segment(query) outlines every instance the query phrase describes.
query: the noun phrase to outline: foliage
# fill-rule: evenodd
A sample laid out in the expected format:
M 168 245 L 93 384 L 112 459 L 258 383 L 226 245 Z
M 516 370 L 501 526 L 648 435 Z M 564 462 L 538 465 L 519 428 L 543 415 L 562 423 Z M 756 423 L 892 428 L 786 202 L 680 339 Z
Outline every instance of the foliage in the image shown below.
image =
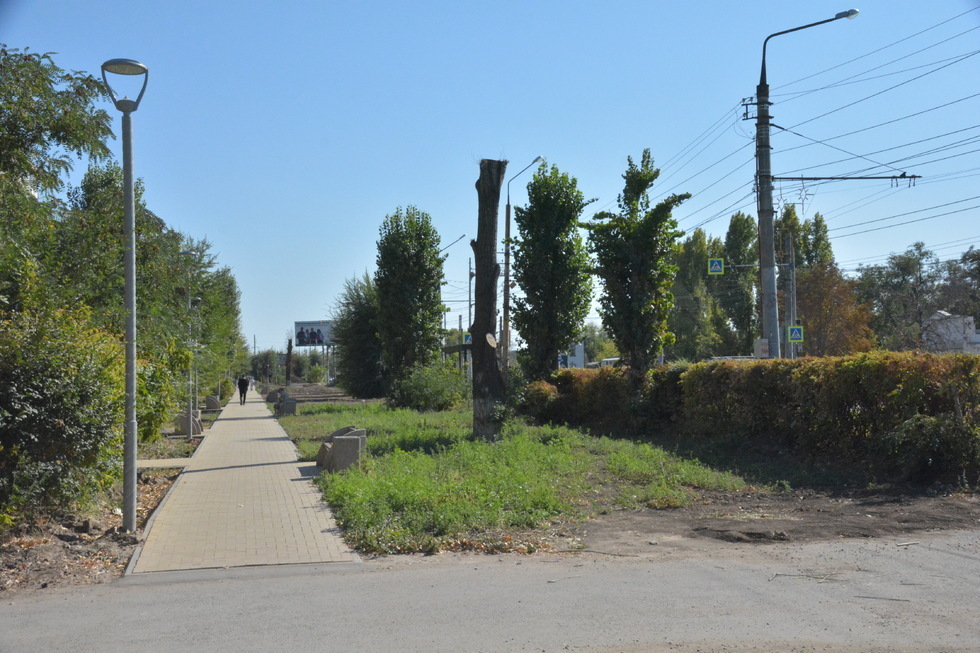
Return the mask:
M 917 242 L 903 253 L 891 255 L 885 264 L 859 267 L 857 289 L 859 301 L 870 306 L 873 313 L 871 327 L 883 347 L 892 350 L 906 350 L 921 346 L 923 328 L 928 318 L 940 308 L 940 292 L 943 269 L 934 253 L 926 249 L 923 243 Z
M 748 267 L 758 260 L 758 235 L 756 223 L 752 217 L 739 212 L 731 216 L 724 243 L 725 271 L 721 278 L 714 280 L 714 291 L 731 327 L 730 336 L 733 340 L 724 342 L 724 351 L 729 355 L 748 355 L 752 353 L 754 341 L 759 329 L 759 320 L 756 308 L 756 289 L 758 275 L 754 267 Z
M 874 335 L 870 329 L 871 311 L 867 306 L 857 303 L 856 282 L 845 278 L 836 264 L 821 264 L 817 263 L 801 271 L 797 277 L 798 313 L 806 327 L 806 338 L 803 348 L 806 355 L 815 356 L 840 356 L 870 350 L 874 344 Z
M 38 54 L 0 46 L 0 166 L 0 184 L 21 184 L 27 189 L 42 191 L 59 190 L 62 186 L 64 177 L 72 168 L 72 158 L 86 156 L 97 159 L 109 156 L 106 140 L 111 136 L 110 117 L 106 110 L 96 108 L 96 103 L 108 96 L 101 82 L 90 75 L 75 71 L 66 71 L 57 66 L 49 54 Z
M 628 168 L 624 175 L 625 187 L 618 199 L 620 213 L 599 212 L 587 226 L 589 233 L 589 249 L 596 259 L 596 272 L 604 284 L 599 306 L 604 326 L 615 342 L 625 362 L 640 376 L 652 367 L 661 349 L 674 341 L 666 326 L 667 317 L 673 303 L 670 288 L 676 268 L 669 262 L 675 240 L 681 235 L 670 212 L 690 195 L 673 195 L 651 208 L 648 190 L 659 175 L 647 148 L 643 153 L 639 168 L 628 156 Z
M 388 395 L 389 404 L 396 407 L 410 408 L 421 412 L 442 411 L 457 407 L 462 404 L 469 394 L 471 385 L 463 374 L 451 361 L 436 361 L 427 365 L 414 368 L 405 377 L 394 381 Z
M 535 387 L 535 402 L 524 406 L 534 416 L 614 434 L 642 433 L 653 436 L 680 433 L 689 441 L 714 443 L 771 457 L 789 455 L 816 470 L 833 469 L 841 478 L 928 482 L 963 477 L 980 484 L 977 407 L 980 402 L 980 361 L 974 356 L 875 352 L 846 356 L 792 360 L 720 361 L 660 367 L 649 373 L 637 397 L 621 371 L 612 368 L 558 372 L 554 377 L 555 393 L 544 386 Z
M 601 325 L 586 323 L 583 327 L 582 331 L 586 357 L 589 362 L 597 362 L 607 358 L 618 357 L 619 353 L 611 338 Z
M 708 238 L 702 229 L 697 229 L 675 247 L 672 259 L 677 269 L 672 292 L 676 303 L 668 318 L 668 327 L 675 337 L 675 343 L 665 350 L 665 355 L 674 358 L 697 360 L 727 353 L 724 349 L 724 342 L 734 340 L 729 323 L 713 290 L 717 279 L 707 275 L 708 259 L 723 256 L 723 244 L 719 238 Z
M 384 394 L 387 382 L 382 363 L 382 347 L 378 329 L 379 317 L 379 298 L 375 283 L 366 272 L 363 277 L 345 280 L 344 290 L 333 309 L 334 337 L 336 356 L 337 383 L 352 396 L 361 398 L 378 397 Z
M 387 215 L 381 227 L 378 243 L 377 267 L 374 277 L 377 299 L 377 331 L 381 344 L 382 360 L 391 381 L 405 378 L 414 367 L 432 362 L 439 352 L 443 309 L 440 295 L 445 256 L 440 253 L 440 240 L 429 215 L 413 206 L 408 206 L 404 211 L 399 207 L 394 214 Z
M 512 318 L 527 347 L 526 372 L 531 379 L 542 379 L 558 368 L 558 355 L 572 346 L 579 337 L 582 323 L 589 311 L 592 294 L 592 284 L 588 255 L 578 229 L 581 213 L 589 203 L 578 189 L 576 179 L 552 165 L 550 169 L 543 162 L 528 185 L 528 207 L 515 207 L 515 220 L 519 233 L 514 252 L 514 278 L 525 295 L 516 299 Z
M 22 511 L 39 510 L 83 498 L 105 487 L 114 477 L 114 468 L 120 454 L 121 438 L 123 384 L 120 345 L 107 334 L 89 326 L 88 316 L 83 310 L 22 311 L 0 322 L 0 493 L 0 514 L 18 505 Z

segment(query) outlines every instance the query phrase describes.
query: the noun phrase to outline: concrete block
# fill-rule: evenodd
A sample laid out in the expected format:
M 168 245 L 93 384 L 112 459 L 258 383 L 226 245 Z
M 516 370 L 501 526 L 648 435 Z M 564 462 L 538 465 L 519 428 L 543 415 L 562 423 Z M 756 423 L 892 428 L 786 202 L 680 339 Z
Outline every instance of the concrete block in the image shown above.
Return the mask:
M 325 438 L 324 442 L 333 442 L 333 439 L 336 437 L 349 434 L 357 430 L 357 426 L 351 425 L 340 428 Z
M 208 395 L 205 400 L 205 406 L 207 410 L 220 410 L 221 406 L 220 402 L 216 396 L 212 395 Z
M 329 461 L 332 448 L 332 442 L 323 442 L 318 452 L 316 459 L 316 465 L 321 468 L 327 468 Z
M 195 411 L 194 417 L 191 421 L 191 430 L 188 429 L 188 422 L 187 411 L 179 414 L 176 421 L 177 432 L 186 435 L 199 435 L 203 433 L 203 426 L 200 419 L 199 411 Z
M 327 470 L 333 472 L 341 471 L 360 464 L 361 458 L 366 445 L 366 432 L 362 429 L 346 435 L 336 436 L 333 440 L 326 466 Z

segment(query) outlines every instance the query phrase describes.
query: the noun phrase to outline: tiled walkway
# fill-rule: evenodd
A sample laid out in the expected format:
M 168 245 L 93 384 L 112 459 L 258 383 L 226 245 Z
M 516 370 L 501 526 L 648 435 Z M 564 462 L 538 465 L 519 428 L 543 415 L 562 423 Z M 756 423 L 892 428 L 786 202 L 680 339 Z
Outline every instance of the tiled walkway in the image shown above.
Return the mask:
M 253 392 L 243 406 L 234 397 L 210 429 L 195 456 L 187 461 L 186 468 L 153 521 L 131 573 L 264 565 L 357 561 L 357 556 L 344 544 L 330 510 L 312 480 L 319 471 L 312 462 L 297 462 L 295 447 L 267 409 L 260 395 Z

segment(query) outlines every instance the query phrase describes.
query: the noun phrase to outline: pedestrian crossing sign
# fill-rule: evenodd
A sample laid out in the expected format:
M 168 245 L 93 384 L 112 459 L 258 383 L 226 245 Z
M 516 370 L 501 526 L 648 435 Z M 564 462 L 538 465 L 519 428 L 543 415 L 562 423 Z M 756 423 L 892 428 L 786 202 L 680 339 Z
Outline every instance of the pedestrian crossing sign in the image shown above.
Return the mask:
M 708 275 L 720 275 L 724 274 L 724 258 L 708 258 Z
M 468 333 L 464 333 L 464 344 L 467 345 L 472 345 L 472 334 L 467 332 Z
M 788 339 L 790 343 L 800 343 L 804 342 L 804 330 L 802 326 L 789 326 L 789 332 Z

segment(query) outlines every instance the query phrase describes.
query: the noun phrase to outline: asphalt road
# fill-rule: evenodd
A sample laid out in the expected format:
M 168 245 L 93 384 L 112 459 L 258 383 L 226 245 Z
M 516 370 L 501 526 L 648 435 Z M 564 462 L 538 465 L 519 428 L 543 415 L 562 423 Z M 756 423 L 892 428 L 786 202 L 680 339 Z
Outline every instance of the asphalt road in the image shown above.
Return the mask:
M 0 594 L 0 651 L 7 653 L 42 651 L 206 651 L 213 653 L 260 651 L 911 651 L 980 651 L 980 531 L 920 535 L 910 539 L 846 540 L 807 544 L 730 545 L 678 550 L 652 547 L 650 557 L 615 557 L 592 553 L 521 556 L 448 555 L 381 559 L 362 562 L 142 574 L 107 585 Z

